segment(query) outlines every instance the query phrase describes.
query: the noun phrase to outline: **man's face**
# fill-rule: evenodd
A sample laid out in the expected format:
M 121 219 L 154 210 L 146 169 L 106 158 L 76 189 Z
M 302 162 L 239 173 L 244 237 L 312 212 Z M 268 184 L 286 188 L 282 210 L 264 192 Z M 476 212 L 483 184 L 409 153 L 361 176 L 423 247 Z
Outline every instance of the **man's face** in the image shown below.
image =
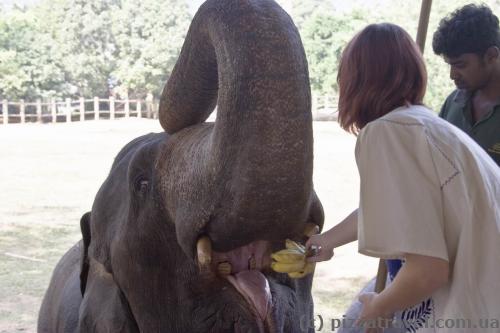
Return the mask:
M 474 53 L 466 53 L 456 57 L 450 57 L 444 56 L 444 61 L 450 65 L 450 77 L 454 82 L 458 89 L 463 89 L 472 92 L 482 88 L 486 85 L 490 74 L 490 68 L 484 60 L 482 56 Z

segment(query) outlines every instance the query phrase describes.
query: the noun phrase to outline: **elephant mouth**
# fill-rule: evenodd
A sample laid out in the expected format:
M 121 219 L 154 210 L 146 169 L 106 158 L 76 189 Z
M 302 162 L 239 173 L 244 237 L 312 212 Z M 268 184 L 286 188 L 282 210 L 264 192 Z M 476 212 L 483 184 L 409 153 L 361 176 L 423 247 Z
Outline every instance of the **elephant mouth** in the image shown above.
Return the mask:
M 200 271 L 213 276 L 214 274 L 228 281 L 245 300 L 254 314 L 256 320 L 261 332 L 270 331 L 273 325 L 272 314 L 273 302 L 270 285 L 268 279 L 264 273 L 270 271 L 272 247 L 271 241 L 258 240 L 227 252 L 222 252 L 212 251 L 211 246 L 211 242 L 208 237 L 204 236 L 198 240 L 197 247 L 197 257 Z M 312 235 L 319 232 L 319 226 L 307 224 L 303 234 L 308 238 Z
M 268 241 L 259 240 L 226 252 L 211 251 L 211 240 L 207 237 L 203 237 L 198 240 L 198 263 L 202 274 L 216 275 L 228 281 L 245 300 L 254 315 L 261 332 L 265 332 L 265 327 L 269 326 L 269 320 L 272 307 L 272 298 L 269 283 L 266 277 L 262 272 L 269 269 L 271 261 L 270 257 L 271 251 L 271 243 Z
M 256 241 L 249 244 L 225 253 L 219 253 L 214 251 L 213 258 L 218 275 L 226 279 L 240 293 L 250 306 L 257 318 L 259 323 L 264 323 L 269 316 L 272 306 L 272 298 L 269 283 L 265 275 L 261 271 L 270 267 L 270 243 L 266 241 Z

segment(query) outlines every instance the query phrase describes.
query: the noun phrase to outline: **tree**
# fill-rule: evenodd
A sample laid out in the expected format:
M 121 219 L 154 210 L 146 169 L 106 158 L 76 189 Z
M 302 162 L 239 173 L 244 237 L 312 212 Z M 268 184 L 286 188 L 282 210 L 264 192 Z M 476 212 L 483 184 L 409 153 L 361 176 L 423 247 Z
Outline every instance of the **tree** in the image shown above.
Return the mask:
M 177 0 L 160 1 L 156 0 L 123 0 L 120 4 L 113 17 L 113 33 L 116 43 L 116 66 L 111 74 L 117 85 L 117 91 L 122 94 L 143 97 L 149 92 L 159 95 L 175 64 L 188 28 L 191 19 L 185 2 Z
M 0 98 L 19 99 L 30 99 L 38 97 L 107 96 L 111 88 L 120 94 L 141 97 L 150 91 L 158 96 L 175 63 L 189 25 L 190 17 L 186 3 L 182 0 L 42 0 L 37 6 L 7 10 L 0 7 Z M 367 24 L 378 22 L 390 22 L 400 25 L 415 37 L 420 9 L 419 2 L 390 0 L 363 2 L 355 0 L 348 2 L 317 0 L 278 0 L 292 17 L 300 32 L 308 60 L 312 89 L 316 93 L 337 93 L 336 78 L 341 53 L 348 40 Z M 430 19 L 425 56 L 429 79 L 425 103 L 437 110 L 454 87 L 448 77 L 449 68 L 441 59 L 433 54 L 431 46 L 432 35 L 442 17 L 469 1 L 459 0 L 453 2 L 434 2 Z M 495 13 L 500 14 L 500 0 L 485 0 Z
M 46 35 L 50 35 L 59 48 L 52 53 L 53 59 L 63 68 L 65 80 L 69 83 L 69 93 L 81 96 L 104 96 L 108 94 L 108 79 L 114 67 L 115 62 L 114 55 L 114 38 L 111 31 L 112 13 L 117 1 L 109 0 L 46 0 L 36 9 L 37 17 L 43 19 L 47 23 L 43 31 Z
M 159 94 L 175 63 L 190 21 L 187 4 L 182 0 L 143 0 L 43 0 L 36 6 L 23 10 L 15 8 L 0 16 L 0 73 L 2 77 L 0 84 L 0 95 L 11 99 L 43 97 L 108 96 L 112 87 L 123 95 L 144 96 L 149 92 Z
M 352 12 L 350 17 L 335 15 L 331 11 L 317 10 L 303 22 L 301 33 L 309 65 L 309 69 L 311 82 L 311 87 L 314 92 L 325 94 L 326 93 L 330 94 L 338 90 L 336 81 L 339 61 L 344 47 L 353 35 L 363 24 L 362 16 L 361 12 Z
M 50 59 L 54 45 L 49 37 L 40 32 L 40 23 L 31 12 L 16 8 L 0 17 L 0 77 L 0 98 L 16 99 L 23 98 L 28 99 L 38 97 L 47 97 L 65 90 L 64 76 L 60 67 Z
M 277 2 L 285 9 L 292 18 L 300 32 L 303 26 L 303 25 L 313 14 L 323 10 L 325 10 L 331 13 L 333 8 L 329 2 L 322 0 L 310 0 L 306 1 L 298 0 L 278 0 Z

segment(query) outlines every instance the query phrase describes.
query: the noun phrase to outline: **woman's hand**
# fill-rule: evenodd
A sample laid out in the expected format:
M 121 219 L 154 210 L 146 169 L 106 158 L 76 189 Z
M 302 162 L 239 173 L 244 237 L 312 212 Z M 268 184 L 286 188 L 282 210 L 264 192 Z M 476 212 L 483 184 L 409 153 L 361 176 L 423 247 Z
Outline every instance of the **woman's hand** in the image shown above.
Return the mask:
M 367 328 L 365 332 L 368 333 L 382 333 L 385 328 L 389 328 L 392 321 L 393 315 L 388 313 L 382 308 L 377 304 L 377 300 L 378 294 L 373 292 L 370 292 L 359 295 L 359 301 L 363 304 L 362 311 L 356 323 L 356 327 L 357 326 L 365 325 Z
M 330 260 L 334 256 L 333 245 L 329 241 L 327 232 L 322 234 L 314 235 L 309 238 L 305 245 L 306 250 L 312 248 L 314 245 L 318 249 L 317 254 L 313 256 L 307 257 L 307 262 L 317 262 Z
M 338 224 L 329 230 L 321 234 L 311 236 L 305 245 L 306 251 L 313 248 L 313 246 L 317 248 L 317 253 L 307 258 L 307 262 L 317 262 L 329 260 L 333 257 L 335 248 L 354 241 L 357 240 L 357 223 L 358 211 L 356 208 L 354 211 Z

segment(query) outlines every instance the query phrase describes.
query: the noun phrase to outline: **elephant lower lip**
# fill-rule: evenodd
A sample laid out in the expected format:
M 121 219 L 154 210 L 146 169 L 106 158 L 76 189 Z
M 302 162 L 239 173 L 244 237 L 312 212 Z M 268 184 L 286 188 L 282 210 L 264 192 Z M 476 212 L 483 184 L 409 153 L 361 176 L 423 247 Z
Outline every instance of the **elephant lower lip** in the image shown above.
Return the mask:
M 252 305 L 261 324 L 263 330 L 264 325 L 263 323 L 267 318 L 272 306 L 272 298 L 268 281 L 264 275 L 258 270 L 246 270 L 233 275 L 228 275 L 226 278 L 243 297 L 244 297 L 248 304 Z

